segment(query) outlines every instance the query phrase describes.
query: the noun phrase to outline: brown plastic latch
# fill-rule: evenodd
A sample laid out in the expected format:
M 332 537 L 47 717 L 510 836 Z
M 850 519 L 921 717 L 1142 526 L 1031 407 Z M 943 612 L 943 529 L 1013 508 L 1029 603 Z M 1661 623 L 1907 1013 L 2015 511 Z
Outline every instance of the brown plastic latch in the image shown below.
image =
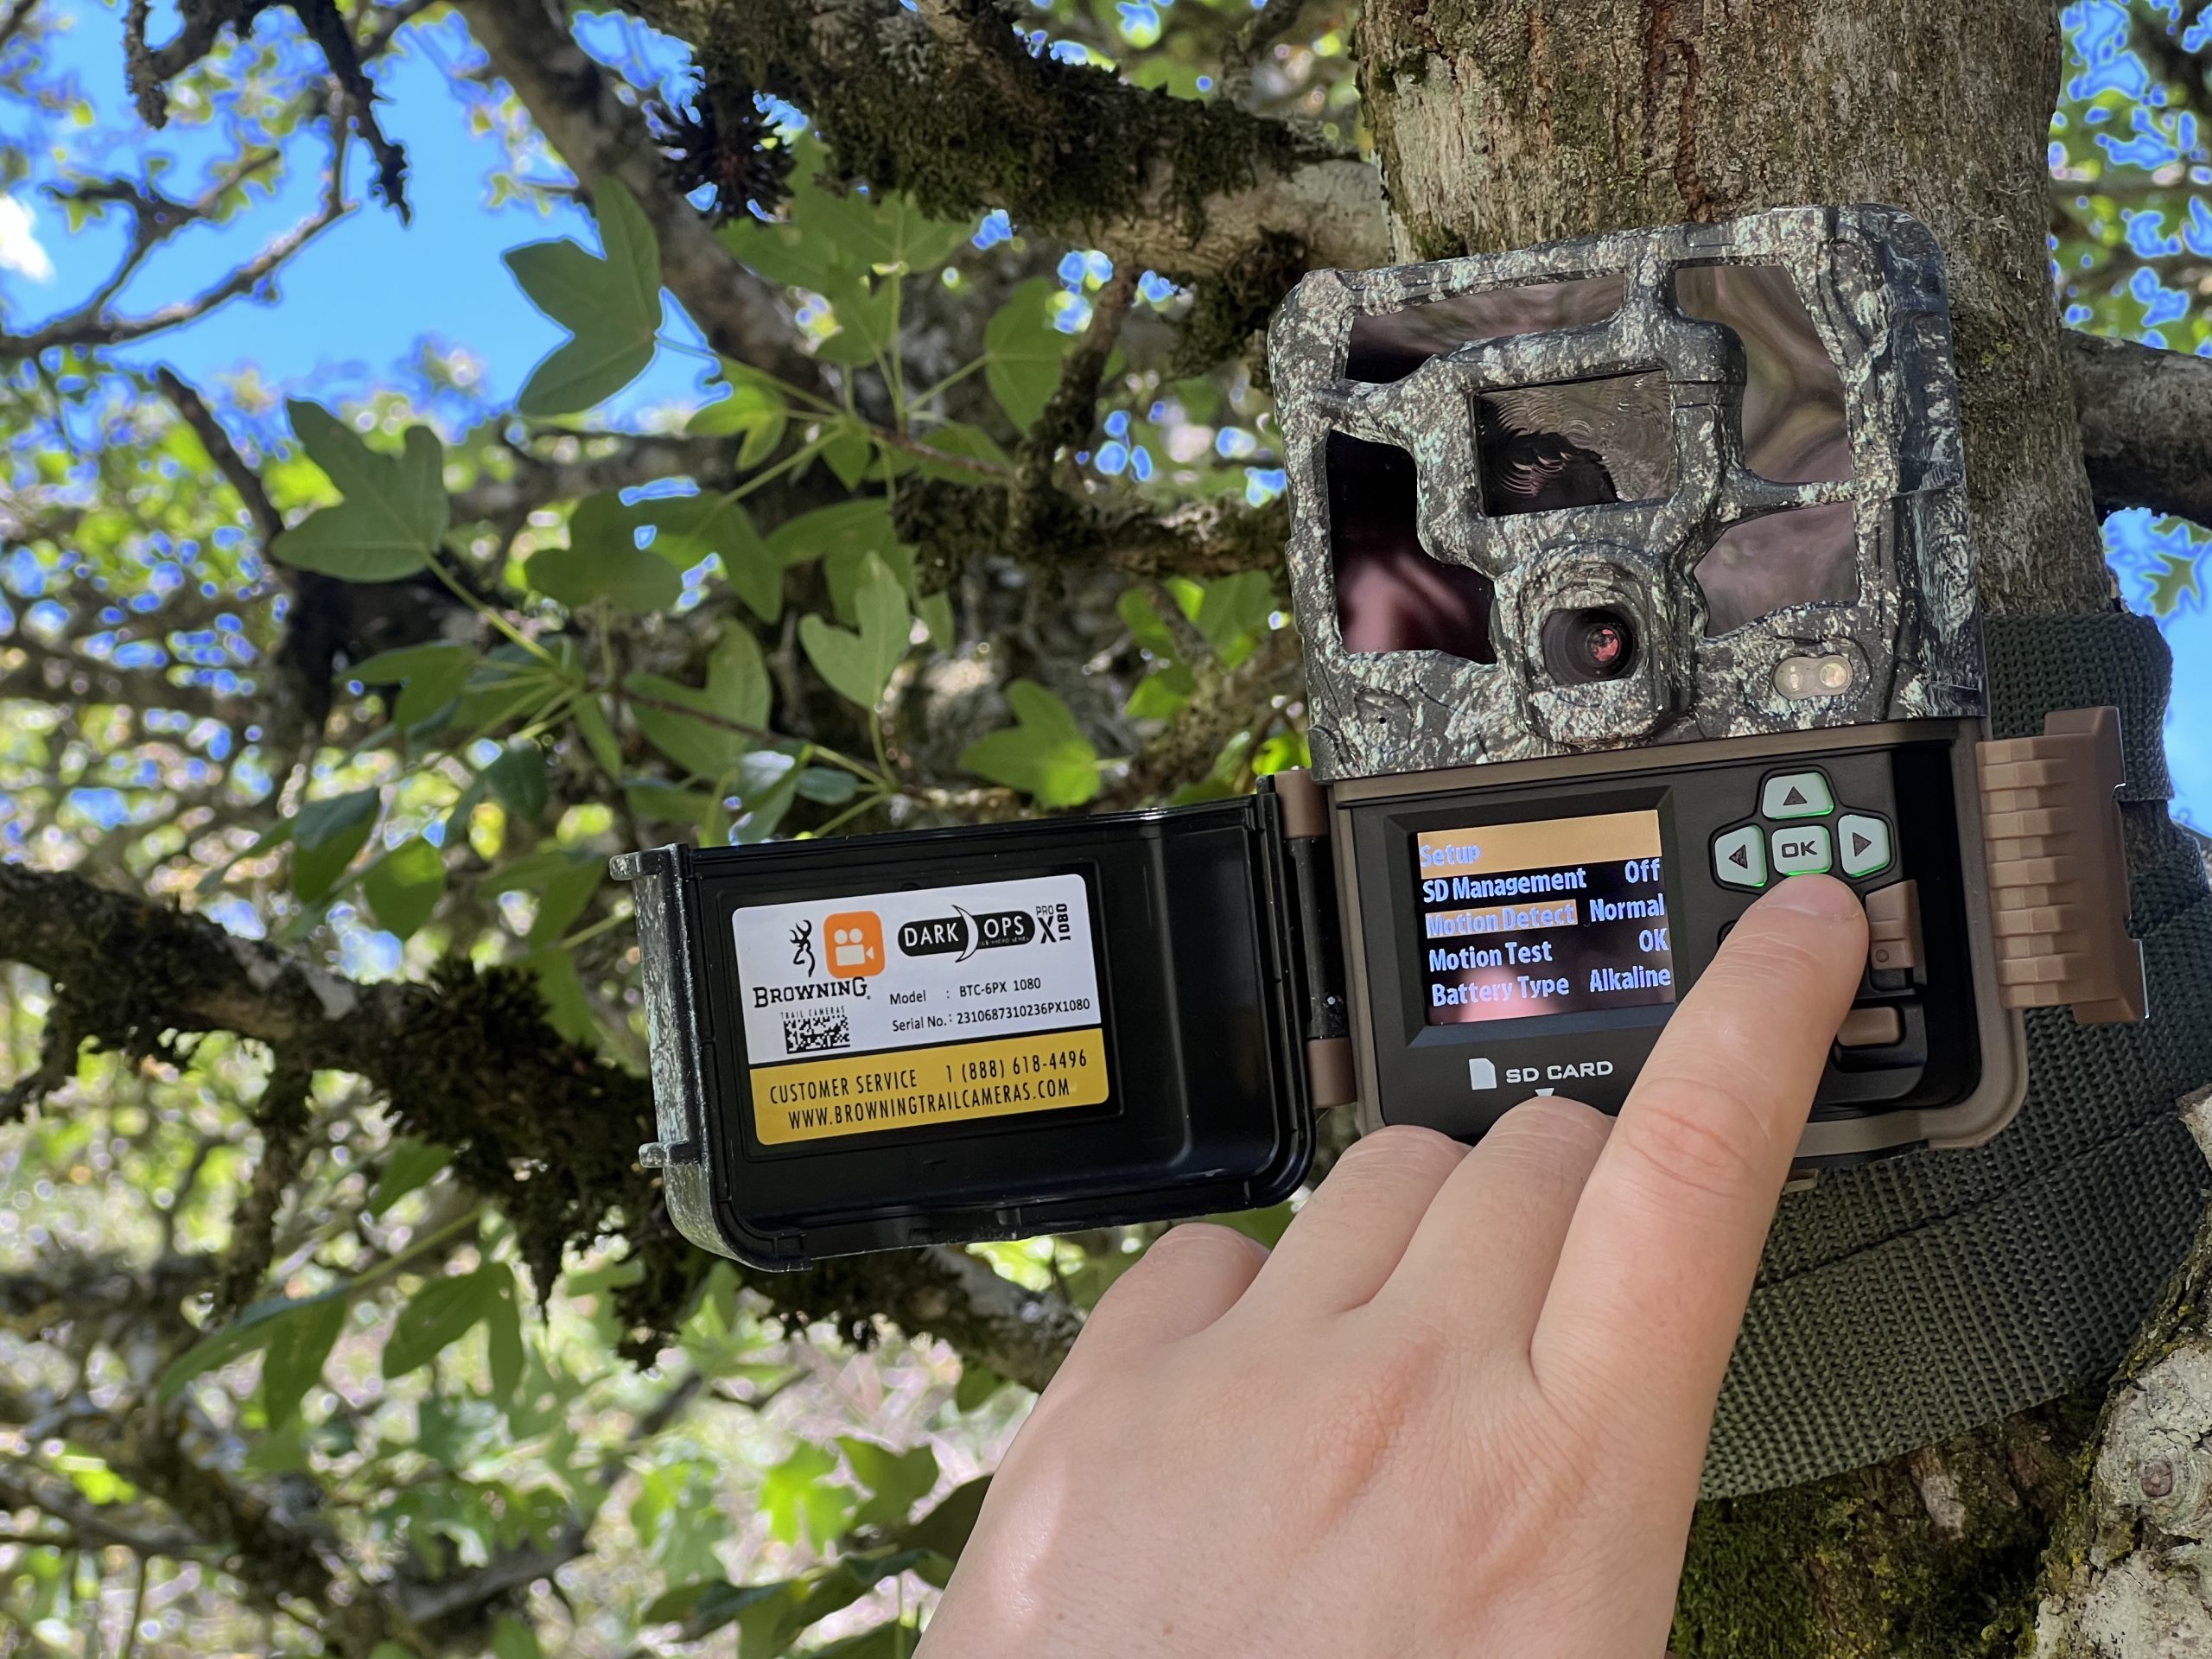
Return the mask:
M 1903 880 L 1867 893 L 1864 900 L 1869 931 L 1869 969 L 1877 973 L 1904 972 L 1924 966 L 1924 946 L 1918 885 L 1915 880 Z
M 1325 836 L 1330 833 L 1328 794 L 1305 768 L 1289 768 L 1273 774 L 1272 781 L 1281 813 L 1284 836 L 1290 839 L 1310 839 Z
M 1311 1106 L 1316 1110 L 1343 1107 L 1357 1102 L 1357 1088 L 1351 1043 L 1348 1038 L 1310 1039 L 1306 1044 L 1307 1069 Z
M 2117 709 L 2104 707 L 2050 713 L 2041 736 L 1980 742 L 1978 760 L 1988 886 L 2001 1001 L 2009 1008 L 2072 1005 L 2077 1023 L 2133 1023 L 2145 1018 L 2147 998 L 2140 947 L 2126 931 L 2130 905 L 2117 790 L 2125 779 Z

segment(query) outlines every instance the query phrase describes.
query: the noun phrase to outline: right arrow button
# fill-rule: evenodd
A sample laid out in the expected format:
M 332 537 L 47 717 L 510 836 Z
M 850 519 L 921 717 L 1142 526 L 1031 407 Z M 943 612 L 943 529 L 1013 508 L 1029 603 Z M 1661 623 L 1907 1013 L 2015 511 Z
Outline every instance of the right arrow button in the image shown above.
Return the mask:
M 1837 823 L 1840 872 L 1853 879 L 1873 875 L 1889 868 L 1893 857 L 1890 827 L 1885 819 L 1866 814 L 1845 813 Z

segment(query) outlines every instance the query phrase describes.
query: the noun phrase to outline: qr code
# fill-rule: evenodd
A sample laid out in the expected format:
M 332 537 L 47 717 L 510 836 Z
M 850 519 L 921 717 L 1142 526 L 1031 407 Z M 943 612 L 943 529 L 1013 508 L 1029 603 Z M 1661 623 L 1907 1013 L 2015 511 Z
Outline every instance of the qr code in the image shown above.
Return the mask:
M 783 1017 L 785 1043 L 787 1054 L 823 1052 L 846 1048 L 850 1045 L 849 1016 L 843 1009 L 786 1013 Z

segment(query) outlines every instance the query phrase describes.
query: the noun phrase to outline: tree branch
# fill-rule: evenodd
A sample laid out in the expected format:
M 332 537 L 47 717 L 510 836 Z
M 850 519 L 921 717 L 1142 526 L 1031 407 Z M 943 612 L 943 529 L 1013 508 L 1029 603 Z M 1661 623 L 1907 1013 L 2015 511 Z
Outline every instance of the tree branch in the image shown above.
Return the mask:
M 2062 329 L 2062 348 L 2073 382 L 2083 453 L 2094 499 L 2100 512 L 2140 506 L 2212 527 L 2212 360 Z
M 1081 448 L 1095 425 L 1101 379 L 1135 294 L 1137 272 L 1124 263 L 1098 293 L 1084 335 L 1063 364 L 1060 379 L 1040 418 L 1024 437 L 1015 455 L 1016 474 L 1008 507 L 1008 531 L 1017 541 L 1033 541 L 1054 512 L 1058 488 L 1053 477 L 1062 454 Z
M 1380 179 L 1372 166 L 1294 128 L 1219 101 L 1199 102 L 1128 86 L 1110 71 L 1032 57 L 995 0 L 918 0 L 918 16 L 895 0 L 794 0 L 767 9 L 751 0 L 634 0 L 640 16 L 683 38 L 715 47 L 708 73 L 728 73 L 799 105 L 817 122 L 842 175 L 913 194 L 925 209 L 946 217 L 1003 207 L 1022 227 L 1099 246 L 1116 259 L 1182 278 L 1233 278 L 1271 238 L 1295 243 L 1305 264 L 1357 266 L 1381 263 L 1389 251 Z
M 728 438 L 609 435 L 614 444 L 603 449 L 594 441 L 588 454 L 582 440 L 563 446 L 569 452 L 548 456 L 532 449 L 515 449 L 513 472 L 505 478 L 484 474 L 452 498 L 454 522 L 512 525 L 541 505 L 688 476 L 703 491 L 726 491 L 736 482 L 735 441 Z
M 379 1089 L 404 1130 L 454 1147 L 458 1176 L 508 1212 L 524 1256 L 542 1284 L 556 1279 L 565 1249 L 620 1231 L 645 1269 L 641 1282 L 623 1292 L 632 1353 L 650 1353 L 682 1311 L 704 1260 L 666 1225 L 652 1179 L 635 1164 L 635 1147 L 655 1136 L 649 1084 L 568 1044 L 546 1027 L 535 983 L 519 972 L 452 968 L 433 983 L 353 982 L 266 943 L 232 937 L 207 919 L 70 876 L 0 863 L 0 958 L 35 967 L 55 982 L 56 1017 L 71 1017 L 82 1038 L 124 1053 L 149 1053 L 179 1034 L 221 1029 L 266 1043 L 294 1066 L 352 1072 Z M 868 1340 L 877 1319 L 945 1339 L 1001 1375 L 1041 1388 L 1073 1339 L 1078 1319 L 1062 1300 L 1003 1281 L 979 1259 L 941 1249 L 830 1263 L 804 1273 L 748 1274 L 747 1285 L 787 1318 L 833 1323 L 852 1338 Z
M 132 242 L 113 273 L 82 306 L 26 334 L 0 334 L 0 362 L 36 356 L 51 348 L 126 344 L 195 321 L 259 286 L 353 209 L 343 195 L 343 141 L 334 143 L 328 185 L 316 210 L 198 296 L 135 316 L 116 316 L 109 307 L 127 280 L 155 250 L 186 226 L 213 218 L 219 200 L 253 171 L 276 159 L 276 152 L 264 152 L 194 202 L 180 202 L 142 188 L 119 182 L 102 189 L 98 199 L 125 202 L 133 211 Z M 80 188 L 75 197 L 84 200 L 89 193 Z
M 619 79 L 591 59 L 572 38 L 564 15 L 545 0 L 462 0 L 460 9 L 495 73 L 507 83 L 547 140 L 588 193 L 599 180 L 613 176 L 630 189 L 652 225 L 659 243 L 664 279 L 715 350 L 726 358 L 757 365 L 803 389 L 822 385 L 820 365 L 799 348 L 798 338 L 783 312 L 779 294 L 722 247 L 705 218 L 671 187 L 643 113 L 618 97 Z
M 1254 64 L 1294 27 L 1309 0 L 1266 0 L 1266 3 L 1248 18 L 1223 52 L 1218 98 L 1240 105 L 1249 101 Z
M 240 498 L 252 526 L 264 549 L 286 528 L 256 470 L 245 460 L 220 422 L 198 391 L 166 364 L 156 369 L 156 379 L 162 391 L 207 450 L 223 476 Z
M 974 559 L 1001 556 L 1041 569 L 1073 563 L 1104 567 L 1140 579 L 1176 575 L 1206 580 L 1245 570 L 1281 569 L 1289 530 L 1288 506 L 1282 497 L 1256 508 L 1230 499 L 1192 504 L 1161 516 L 1147 507 L 1095 501 L 1062 488 L 1031 499 L 1026 532 L 1017 535 L 1009 526 L 1010 492 L 925 478 L 902 484 L 893 512 L 900 539 L 918 548 L 917 575 L 926 592 L 943 589 Z

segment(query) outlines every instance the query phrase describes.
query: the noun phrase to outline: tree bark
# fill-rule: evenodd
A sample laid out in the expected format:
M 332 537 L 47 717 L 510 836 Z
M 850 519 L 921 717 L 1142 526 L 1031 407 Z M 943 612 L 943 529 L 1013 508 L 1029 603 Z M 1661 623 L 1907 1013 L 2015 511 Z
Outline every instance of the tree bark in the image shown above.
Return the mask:
M 2046 245 L 2046 141 L 2061 56 L 2056 9 L 2044 0 L 1546 0 L 1478 5 L 1446 0 L 1369 0 L 1354 43 L 1402 255 L 1413 258 L 1504 250 L 1578 234 L 1691 219 L 1708 222 L 1773 206 L 1827 201 L 1886 201 L 1920 217 L 1946 250 L 1982 593 L 1992 612 L 2024 613 L 2097 607 L 2110 598 L 2059 339 Z

